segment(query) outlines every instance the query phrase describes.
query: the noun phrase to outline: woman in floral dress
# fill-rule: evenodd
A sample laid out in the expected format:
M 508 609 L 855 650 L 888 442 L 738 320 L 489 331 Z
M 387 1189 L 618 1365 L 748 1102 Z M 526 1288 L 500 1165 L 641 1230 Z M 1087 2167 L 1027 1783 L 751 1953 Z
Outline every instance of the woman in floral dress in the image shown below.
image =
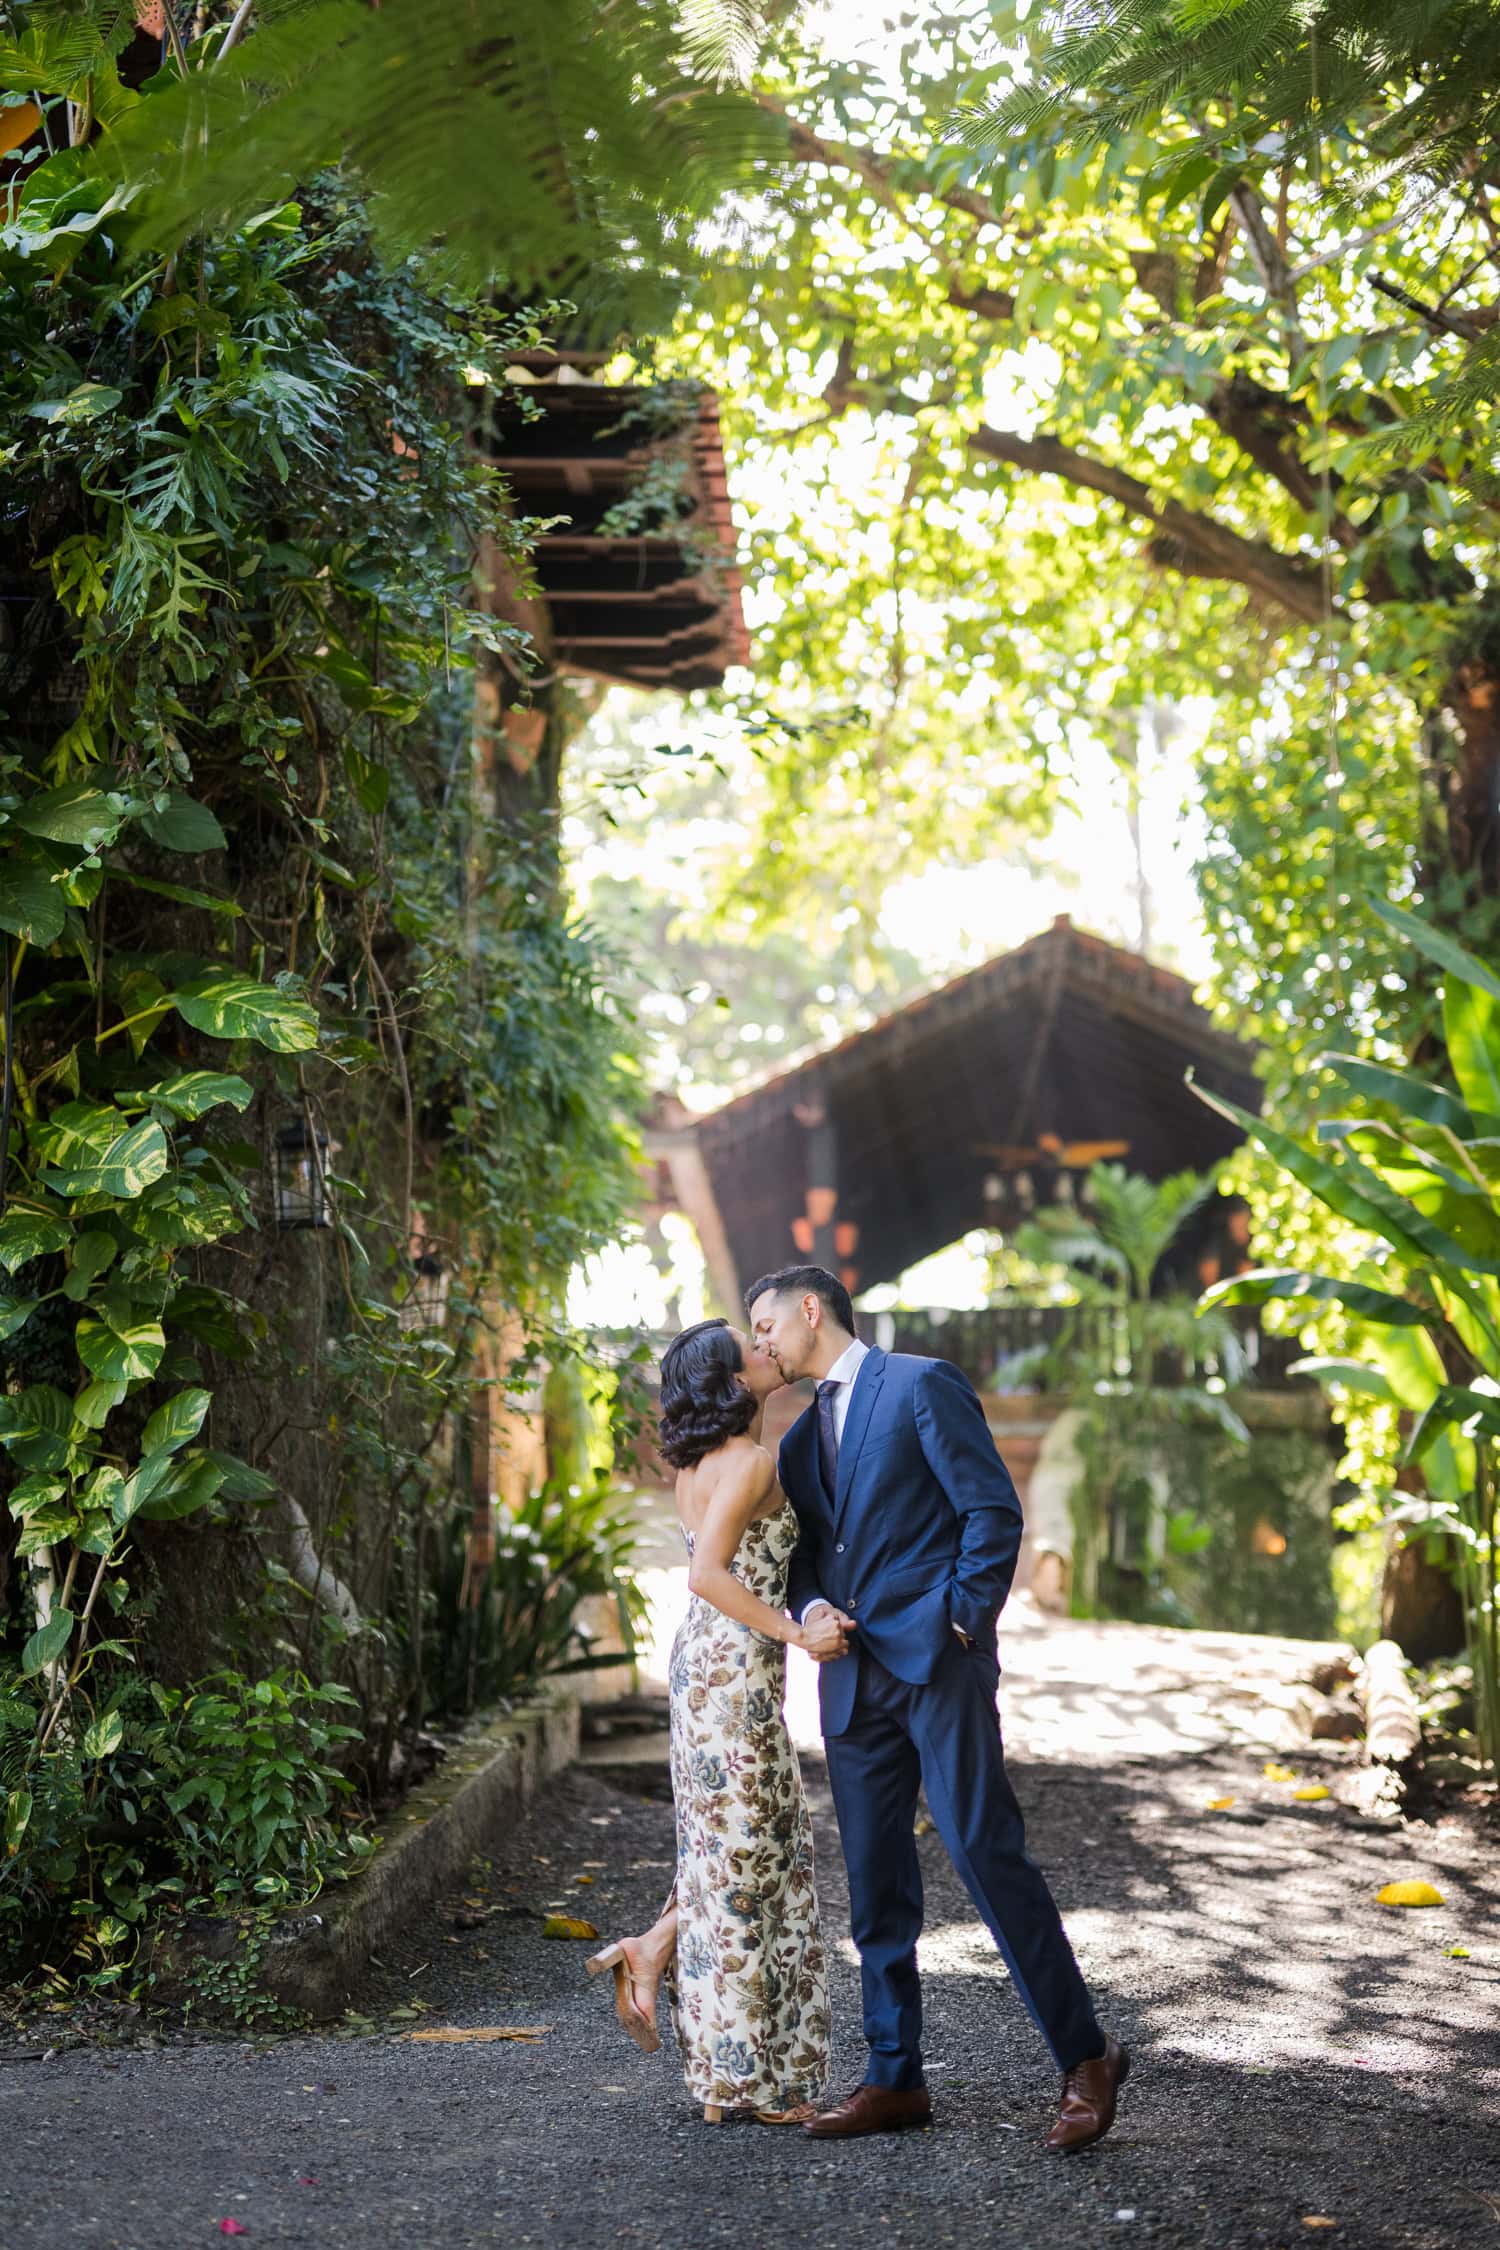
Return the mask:
M 765 2123 L 802 2123 L 827 2076 L 830 2036 L 825 1956 L 818 1924 L 811 1832 L 796 1756 L 783 1719 L 785 1644 L 803 1646 L 820 1659 L 843 1653 L 842 1627 L 828 1610 L 801 1626 L 784 1614 L 787 1565 L 797 1537 L 797 1519 L 776 1485 L 773 1460 L 758 1442 L 764 1398 L 783 1381 L 778 1370 L 724 1321 L 708 1321 L 683 1331 L 663 1357 L 659 1449 L 677 1472 L 675 1494 L 689 1555 L 690 1604 L 673 1646 L 670 1671 L 672 1773 L 677 1827 L 677 1875 L 666 1910 L 652 1930 L 604 1949 L 588 1968 L 614 1970 L 620 2021 L 647 2052 L 658 2046 L 654 2020 L 656 1986 L 666 1977 L 688 2087 L 710 2123 L 745 2109 Z

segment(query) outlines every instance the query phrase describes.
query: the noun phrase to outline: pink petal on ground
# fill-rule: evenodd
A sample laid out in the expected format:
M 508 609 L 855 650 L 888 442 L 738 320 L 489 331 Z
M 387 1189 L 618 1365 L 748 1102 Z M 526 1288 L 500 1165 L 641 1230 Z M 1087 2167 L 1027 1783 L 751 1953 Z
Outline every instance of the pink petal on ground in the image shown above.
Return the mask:
M 231 2217 L 222 2219 L 217 2222 L 218 2231 L 224 2236 L 242 2236 L 248 2234 L 248 2229 L 236 2219 Z

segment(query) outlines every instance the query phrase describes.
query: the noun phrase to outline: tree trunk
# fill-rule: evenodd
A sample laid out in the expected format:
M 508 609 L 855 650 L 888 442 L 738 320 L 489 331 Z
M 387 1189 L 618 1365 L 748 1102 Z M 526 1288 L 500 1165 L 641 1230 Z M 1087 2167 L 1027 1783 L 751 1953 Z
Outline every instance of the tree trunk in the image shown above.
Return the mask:
M 1500 887 L 1500 661 L 1493 661 L 1487 648 L 1470 656 L 1456 666 L 1446 686 L 1444 704 L 1452 725 L 1442 745 L 1445 754 L 1438 768 L 1438 786 L 1446 818 L 1449 865 L 1472 881 L 1477 892 L 1491 892 Z
M 1450 1573 L 1427 1558 L 1425 1535 L 1409 1543 L 1395 1544 L 1387 1554 L 1382 1588 L 1381 1615 L 1383 1637 L 1398 1644 L 1412 1663 L 1421 1665 L 1461 1653 L 1466 1643 L 1466 1630 L 1463 1601 Z

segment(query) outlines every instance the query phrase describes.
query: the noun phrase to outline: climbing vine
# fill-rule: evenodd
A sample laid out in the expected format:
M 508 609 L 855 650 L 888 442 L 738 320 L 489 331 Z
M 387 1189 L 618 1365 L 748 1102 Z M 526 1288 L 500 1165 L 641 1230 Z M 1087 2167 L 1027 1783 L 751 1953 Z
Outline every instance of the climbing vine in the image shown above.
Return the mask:
M 503 382 L 506 352 L 540 335 L 533 313 L 495 314 L 376 260 L 360 210 L 334 180 L 168 260 L 124 256 L 109 237 L 110 198 L 72 149 L 57 148 L 9 190 L 0 233 L 0 432 L 7 562 L 0 571 L 0 917 L 5 1055 L 0 1145 L 0 1436 L 10 1537 L 0 1536 L 1 1952 L 62 1911 L 81 1918 L 80 1957 L 118 1968 L 132 1927 L 165 1897 L 264 1893 L 267 1867 L 234 1822 L 233 1741 L 202 1744 L 196 1843 L 183 1872 L 181 1779 L 151 1746 L 142 1681 L 176 1696 L 230 1653 L 241 1675 L 269 1675 L 278 1644 L 305 1677 L 338 1671 L 357 1693 L 364 1725 L 333 1749 L 379 1784 L 423 1710 L 429 1550 L 468 1501 L 475 1339 L 522 1383 L 557 1332 L 567 1271 L 619 1223 L 629 1155 L 618 1124 L 630 1039 L 600 948 L 559 899 L 551 835 L 487 830 L 472 774 L 465 679 L 479 646 L 527 676 L 526 635 L 477 605 L 470 578 L 478 542 L 523 574 L 529 533 L 465 436 L 466 397 Z M 315 1687 L 287 1691 L 283 1763 L 315 1798 L 310 1862 L 274 1870 L 277 1896 L 309 1888 L 347 1852 L 348 1821 L 319 1779 L 329 1747 Z M 278 1227 L 278 1150 L 324 1222 L 293 1236 Z M 444 1318 L 418 1302 L 419 1259 L 453 1278 Z

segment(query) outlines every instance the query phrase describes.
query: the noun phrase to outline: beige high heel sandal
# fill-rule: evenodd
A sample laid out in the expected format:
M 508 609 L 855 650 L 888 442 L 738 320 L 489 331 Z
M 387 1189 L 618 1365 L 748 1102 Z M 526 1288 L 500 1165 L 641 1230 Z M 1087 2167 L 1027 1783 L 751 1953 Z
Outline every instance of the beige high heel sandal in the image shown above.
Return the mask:
M 633 1967 L 628 1949 L 628 1941 L 618 1941 L 603 1948 L 585 1961 L 586 1973 L 592 1977 L 608 1970 L 613 1972 L 617 2019 L 643 2053 L 651 2054 L 659 2050 L 661 2043 L 655 2020 L 656 1980 L 648 1980 Z M 638 1986 L 645 1990 L 650 2005 L 644 2004 L 638 1996 Z

